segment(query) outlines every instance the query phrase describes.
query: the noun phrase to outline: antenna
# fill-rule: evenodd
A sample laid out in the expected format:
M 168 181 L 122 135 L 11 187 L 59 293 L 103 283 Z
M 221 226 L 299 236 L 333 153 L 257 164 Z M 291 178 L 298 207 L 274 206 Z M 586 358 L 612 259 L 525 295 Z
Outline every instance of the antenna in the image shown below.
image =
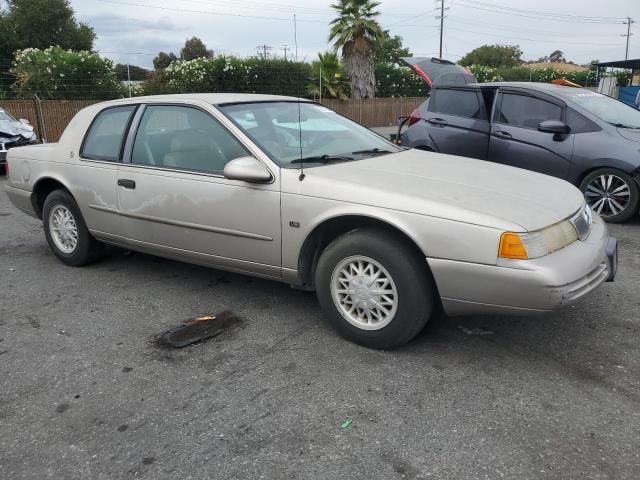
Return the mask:
M 300 166 L 301 170 L 299 178 L 299 181 L 303 181 L 305 177 L 304 166 L 302 161 L 303 157 L 302 143 L 302 139 L 301 116 L 301 110 L 300 99 L 299 95 L 297 101 L 298 113 L 299 135 L 299 140 L 300 162 Z

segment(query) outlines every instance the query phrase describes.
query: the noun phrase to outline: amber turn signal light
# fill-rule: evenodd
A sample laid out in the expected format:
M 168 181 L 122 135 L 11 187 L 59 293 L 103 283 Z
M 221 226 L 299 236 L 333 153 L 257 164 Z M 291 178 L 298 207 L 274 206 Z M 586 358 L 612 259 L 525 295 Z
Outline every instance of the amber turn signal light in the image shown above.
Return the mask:
M 521 237 L 517 233 L 509 232 L 504 232 L 501 236 L 500 240 L 498 257 L 502 258 L 519 259 L 528 259 L 528 254 Z

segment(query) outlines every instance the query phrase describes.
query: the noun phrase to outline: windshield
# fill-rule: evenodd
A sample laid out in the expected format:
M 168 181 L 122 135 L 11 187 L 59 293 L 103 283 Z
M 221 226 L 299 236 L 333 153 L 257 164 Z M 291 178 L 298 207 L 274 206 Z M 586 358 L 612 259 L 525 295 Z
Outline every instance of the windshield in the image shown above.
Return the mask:
M 263 102 L 261 103 L 246 103 L 222 106 L 221 110 L 276 162 L 285 167 L 300 163 L 301 158 L 305 163 L 327 163 L 331 161 L 349 161 L 400 151 L 400 148 L 365 128 L 320 105 L 307 102 Z
M 0 121 L 15 121 L 15 119 L 8 114 L 8 113 L 1 109 L 0 110 Z
M 607 96 L 591 92 L 582 92 L 565 95 L 571 100 L 602 120 L 614 125 L 622 127 L 635 128 L 640 128 L 640 111 L 624 103 Z

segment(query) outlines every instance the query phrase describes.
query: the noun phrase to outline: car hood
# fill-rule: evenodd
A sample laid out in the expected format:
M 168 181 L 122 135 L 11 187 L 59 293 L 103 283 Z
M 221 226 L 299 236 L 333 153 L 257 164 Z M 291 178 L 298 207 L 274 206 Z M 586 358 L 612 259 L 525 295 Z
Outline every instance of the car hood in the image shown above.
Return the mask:
M 23 123 L 18 121 L 6 120 L 0 120 L 0 138 L 7 139 L 14 139 L 17 137 L 24 137 L 25 139 L 29 139 L 34 135 L 34 130 L 31 125 L 27 125 Z
M 485 161 L 412 149 L 398 153 L 361 160 L 305 169 L 305 179 L 299 182 L 296 170 L 285 169 L 281 179 L 283 192 L 317 197 L 352 203 L 357 203 L 443 218 L 507 230 L 530 231 L 546 227 L 564 219 L 578 211 L 584 203 L 582 193 L 569 183 L 550 176 Z
M 616 129 L 622 137 L 629 140 L 637 142 L 640 142 L 640 129 L 620 128 L 620 127 Z

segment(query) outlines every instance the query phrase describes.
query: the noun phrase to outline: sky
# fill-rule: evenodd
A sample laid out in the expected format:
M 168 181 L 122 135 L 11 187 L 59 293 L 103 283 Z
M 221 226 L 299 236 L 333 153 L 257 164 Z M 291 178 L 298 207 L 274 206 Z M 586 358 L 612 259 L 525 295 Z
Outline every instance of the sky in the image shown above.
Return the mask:
M 311 0 L 70 0 L 79 19 L 91 25 L 97 34 L 95 48 L 116 62 L 151 67 L 153 56 L 160 51 L 172 51 L 177 54 L 187 38 L 198 36 L 217 54 L 255 55 L 259 45 L 271 46 L 270 54 L 284 58 L 286 48 L 288 58 L 295 56 L 296 36 L 298 60 L 315 60 L 318 53 L 331 48 L 327 40 L 330 20 L 335 17 L 329 1 Z M 606 61 L 624 59 L 627 27 L 625 23 L 627 15 L 639 23 L 631 24 L 629 58 L 640 58 L 640 0 L 457 0 L 445 0 L 445 8 L 443 57 L 455 61 L 471 50 L 484 44 L 518 44 L 525 60 L 535 60 L 558 49 L 563 51 L 567 59 L 579 63 L 587 63 L 595 59 Z M 403 43 L 417 56 L 439 56 L 439 3 L 434 0 L 381 0 L 378 19 L 382 27 L 403 38 Z

